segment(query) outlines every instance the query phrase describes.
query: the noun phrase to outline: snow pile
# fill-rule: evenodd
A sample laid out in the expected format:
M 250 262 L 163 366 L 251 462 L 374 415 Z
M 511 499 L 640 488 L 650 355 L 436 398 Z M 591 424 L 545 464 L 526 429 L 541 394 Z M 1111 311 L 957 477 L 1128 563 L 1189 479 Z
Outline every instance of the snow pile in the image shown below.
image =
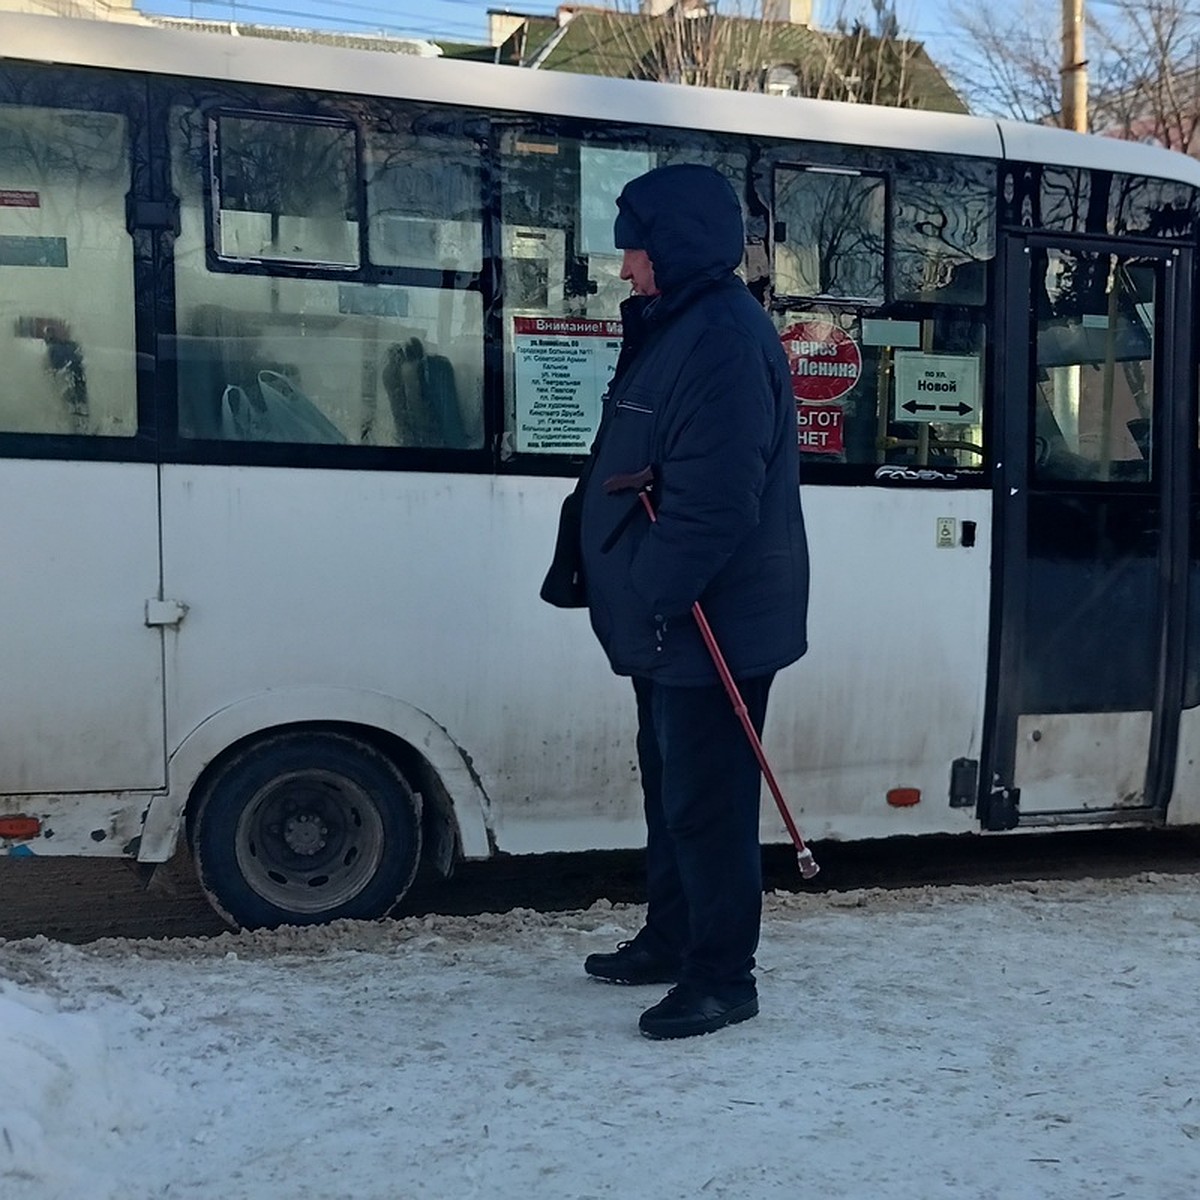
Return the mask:
M 636 1017 L 663 989 L 606 987 L 583 978 L 579 960 L 637 930 L 641 909 L 600 904 L 584 912 L 427 918 L 161 942 L 106 941 L 76 949 L 38 940 L 0 945 L 0 1196 L 7 1200 L 175 1200 L 508 1200 L 694 1200 L 793 1200 L 801 1194 L 839 1200 L 1032 1200 L 1040 1197 L 1193 1200 L 1200 1194 L 1200 1088 L 1194 1044 L 1200 983 L 1200 875 L 1123 880 L 768 897 L 760 962 L 761 1017 L 705 1039 L 655 1044 L 637 1036 Z
M 115 1194 L 84 1170 L 87 1154 L 78 1157 L 74 1148 L 99 1144 L 119 1134 L 121 1104 L 112 1080 L 105 1039 L 96 1021 L 85 1015 L 58 1011 L 56 1002 L 45 995 L 0 983 L 0 1028 L 3 1038 L 0 1073 L 0 1194 L 54 1197 L 105 1196 Z
M 109 1156 L 117 1164 L 126 1138 L 144 1130 L 150 1114 L 169 1094 L 163 1083 L 111 1053 L 103 1022 L 81 1009 L 96 1004 L 106 990 L 76 989 L 57 980 L 51 963 L 77 955 L 77 951 L 39 938 L 0 945 L 0 1196 L 7 1200 L 126 1200 L 131 1194 L 116 1174 L 97 1170 L 98 1163 Z M 149 1008 L 122 1010 L 122 1023 L 133 1032 L 144 1027 Z

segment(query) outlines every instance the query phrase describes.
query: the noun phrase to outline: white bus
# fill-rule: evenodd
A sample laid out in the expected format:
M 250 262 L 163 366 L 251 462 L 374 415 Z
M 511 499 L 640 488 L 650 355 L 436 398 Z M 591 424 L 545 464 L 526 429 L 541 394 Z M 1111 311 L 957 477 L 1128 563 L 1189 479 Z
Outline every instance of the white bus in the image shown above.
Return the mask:
M 205 890 L 227 919 L 246 926 L 381 915 L 404 893 L 420 862 L 445 873 L 458 858 L 639 846 L 642 832 L 629 683 L 611 676 L 581 612 L 552 610 L 537 600 L 561 501 L 587 450 L 618 343 L 619 260 L 610 240 L 614 196 L 627 179 L 659 163 L 703 160 L 726 172 L 746 205 L 745 278 L 775 318 L 792 365 L 813 571 L 809 655 L 776 682 L 767 751 L 809 839 L 1200 822 L 1200 590 L 1196 590 L 1197 429 L 1194 327 L 1200 164 L 1158 149 L 996 121 L 730 93 L 109 24 L 4 16 L 0 29 L 0 845 L 8 854 L 125 856 L 164 863 L 187 838 Z M 764 812 L 764 839 L 785 840 L 774 812 Z

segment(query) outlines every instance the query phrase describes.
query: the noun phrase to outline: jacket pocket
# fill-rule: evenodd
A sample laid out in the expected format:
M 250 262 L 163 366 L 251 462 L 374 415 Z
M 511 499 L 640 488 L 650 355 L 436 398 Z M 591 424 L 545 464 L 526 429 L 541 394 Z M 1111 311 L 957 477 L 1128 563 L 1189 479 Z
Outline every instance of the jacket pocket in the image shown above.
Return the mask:
M 615 406 L 617 410 L 652 415 L 655 411 L 653 408 L 641 401 L 631 397 L 625 397 L 617 401 Z
M 652 416 L 658 411 L 660 394 L 654 389 L 641 385 L 635 384 L 624 389 L 615 397 L 614 404 L 617 410 L 631 414 L 638 414 Z
M 634 475 L 653 464 L 657 422 L 656 397 L 654 393 L 641 389 L 633 389 L 616 397 L 603 448 L 597 463 L 597 475 L 602 481 L 614 476 Z

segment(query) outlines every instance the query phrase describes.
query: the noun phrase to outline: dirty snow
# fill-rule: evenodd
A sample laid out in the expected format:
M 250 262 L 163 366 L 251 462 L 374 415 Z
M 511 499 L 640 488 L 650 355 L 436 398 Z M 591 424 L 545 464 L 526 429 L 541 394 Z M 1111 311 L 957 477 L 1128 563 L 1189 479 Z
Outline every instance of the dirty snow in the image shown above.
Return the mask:
M 1200 875 L 1148 875 L 1133 879 L 768 897 L 760 959 L 761 1017 L 704 1039 L 658 1044 L 637 1036 L 636 1017 L 663 989 L 605 987 L 581 975 L 581 958 L 635 932 L 642 910 L 601 904 L 579 913 L 441 917 L 160 942 L 108 940 L 77 948 L 37 939 L 0 943 L 0 1195 L 7 1200 L 138 1200 L 153 1197 L 241 1200 L 464 1198 L 837 1198 L 937 1200 L 942 1197 L 1192 1200 L 1200 1193 Z

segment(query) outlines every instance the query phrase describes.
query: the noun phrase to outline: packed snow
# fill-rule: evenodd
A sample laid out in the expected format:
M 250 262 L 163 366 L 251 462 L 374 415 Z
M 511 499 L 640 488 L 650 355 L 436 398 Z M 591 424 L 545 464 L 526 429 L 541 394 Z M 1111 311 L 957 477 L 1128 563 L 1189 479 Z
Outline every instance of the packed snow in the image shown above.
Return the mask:
M 704 1038 L 654 1043 L 637 1035 L 636 1018 L 664 989 L 605 986 L 582 975 L 581 959 L 637 931 L 641 909 L 600 903 L 583 912 L 423 918 L 168 941 L 107 940 L 76 948 L 37 938 L 0 944 L 0 1195 L 7 1200 L 137 1200 L 154 1197 L 236 1200 L 516 1198 L 937 1200 L 942 1197 L 1191 1200 L 1200 1194 L 1200 875 L 1147 875 L 1132 879 L 768 896 L 760 957 L 760 1018 Z

